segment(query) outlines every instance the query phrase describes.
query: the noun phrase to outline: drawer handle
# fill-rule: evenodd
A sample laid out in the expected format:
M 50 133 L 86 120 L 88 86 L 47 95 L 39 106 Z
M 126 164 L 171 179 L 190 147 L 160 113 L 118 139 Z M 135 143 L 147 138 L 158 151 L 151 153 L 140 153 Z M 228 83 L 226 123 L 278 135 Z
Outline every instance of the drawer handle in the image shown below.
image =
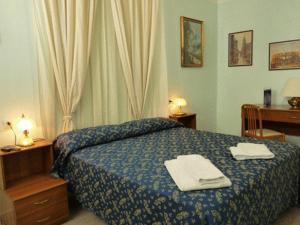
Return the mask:
M 291 116 L 290 119 L 297 119 L 297 117 L 295 116 Z
M 49 215 L 48 217 L 38 220 L 35 221 L 38 223 L 42 223 L 48 221 L 50 219 Z
M 35 204 L 33 205 L 42 205 L 48 202 L 50 200 L 48 199 L 45 200 L 33 203 Z

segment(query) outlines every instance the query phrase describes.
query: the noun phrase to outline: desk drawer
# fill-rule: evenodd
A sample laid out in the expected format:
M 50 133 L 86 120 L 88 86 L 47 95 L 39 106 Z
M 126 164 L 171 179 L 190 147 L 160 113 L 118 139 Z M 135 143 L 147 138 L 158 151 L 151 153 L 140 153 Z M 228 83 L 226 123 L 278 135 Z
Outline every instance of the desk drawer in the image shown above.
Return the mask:
M 52 189 L 33 195 L 15 202 L 16 213 L 18 218 L 21 217 L 25 216 L 34 212 L 41 210 L 50 206 L 54 205 L 63 200 L 67 200 L 67 194 L 66 185 L 62 185 Z
M 300 125 L 300 111 L 295 111 L 291 112 L 287 111 L 279 111 L 273 110 L 275 111 L 267 110 L 263 110 L 262 116 L 263 118 L 263 120 L 274 121 L 280 122 L 295 123 L 299 123 Z

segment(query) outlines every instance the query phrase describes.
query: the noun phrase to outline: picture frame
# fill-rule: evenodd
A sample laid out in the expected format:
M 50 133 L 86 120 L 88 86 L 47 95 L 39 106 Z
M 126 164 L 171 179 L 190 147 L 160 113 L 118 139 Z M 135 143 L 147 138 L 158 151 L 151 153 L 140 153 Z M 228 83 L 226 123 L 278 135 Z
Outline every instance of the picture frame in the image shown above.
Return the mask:
M 253 30 L 245 30 L 247 31 L 243 31 L 231 33 L 228 34 L 228 66 L 230 67 L 245 66 L 252 66 L 253 64 Z
M 203 39 L 204 41 L 203 34 L 203 21 L 198 20 L 189 18 L 187 17 L 182 16 L 180 17 L 181 37 L 181 66 L 184 67 L 203 67 Z
M 292 40 L 276 42 L 269 43 L 269 69 L 270 71 L 277 70 L 285 70 L 300 69 L 300 39 L 295 39 L 297 40 Z

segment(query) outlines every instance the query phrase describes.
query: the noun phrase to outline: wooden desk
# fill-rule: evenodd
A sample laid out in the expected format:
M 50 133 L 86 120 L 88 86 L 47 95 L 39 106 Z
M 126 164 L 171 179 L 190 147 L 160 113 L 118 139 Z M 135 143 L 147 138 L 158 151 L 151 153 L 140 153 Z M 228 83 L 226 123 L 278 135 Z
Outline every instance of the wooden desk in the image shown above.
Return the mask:
M 300 108 L 296 109 L 291 109 L 290 106 L 281 106 L 273 105 L 269 107 L 264 107 L 266 106 L 258 105 L 261 107 L 261 111 L 263 124 L 263 128 L 271 129 L 274 130 L 282 132 L 288 135 L 291 135 L 300 136 Z

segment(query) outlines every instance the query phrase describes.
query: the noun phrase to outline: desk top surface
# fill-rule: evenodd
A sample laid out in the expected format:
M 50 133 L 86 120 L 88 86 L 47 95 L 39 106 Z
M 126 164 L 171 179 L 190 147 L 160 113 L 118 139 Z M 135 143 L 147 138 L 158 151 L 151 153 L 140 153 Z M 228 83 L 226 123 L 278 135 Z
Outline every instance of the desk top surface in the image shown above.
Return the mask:
M 267 107 L 263 105 L 258 104 L 258 106 L 260 106 L 262 110 L 272 110 L 287 111 L 293 111 L 300 112 L 300 108 L 293 108 L 288 105 L 272 105 L 268 107 Z

